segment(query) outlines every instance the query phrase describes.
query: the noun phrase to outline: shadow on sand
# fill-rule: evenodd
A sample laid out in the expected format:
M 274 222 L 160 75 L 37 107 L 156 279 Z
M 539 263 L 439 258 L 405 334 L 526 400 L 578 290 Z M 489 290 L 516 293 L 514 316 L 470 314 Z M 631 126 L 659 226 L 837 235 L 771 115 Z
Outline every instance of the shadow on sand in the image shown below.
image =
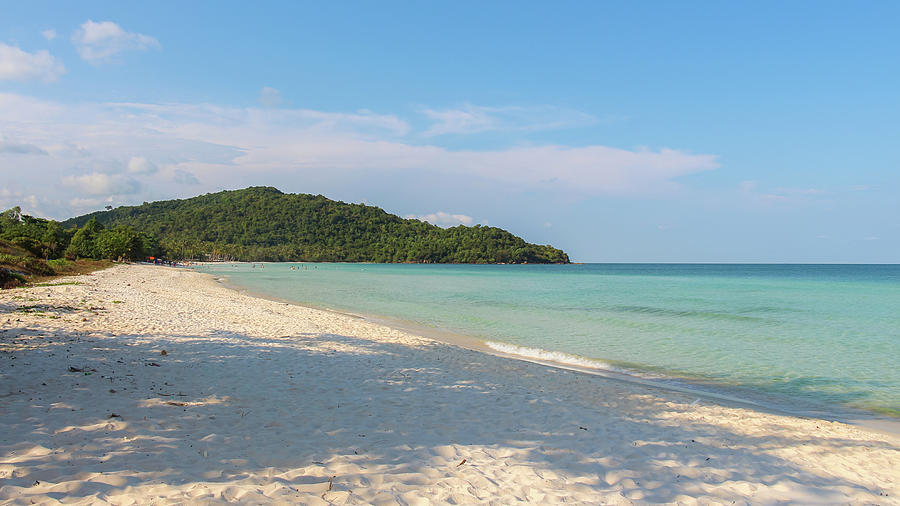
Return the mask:
M 401 492 L 416 489 L 438 501 L 441 484 L 462 479 L 472 501 L 503 496 L 521 500 L 552 500 L 538 489 L 525 493 L 512 485 L 522 471 L 488 465 L 512 454 L 549 488 L 574 487 L 599 499 L 614 491 L 643 502 L 670 502 L 713 492 L 721 499 L 747 499 L 753 490 L 737 488 L 737 482 L 750 482 L 761 488 L 783 486 L 830 503 L 852 493 L 882 494 L 877 486 L 846 480 L 778 455 L 790 455 L 792 448 L 813 445 L 822 453 L 846 451 L 848 447 L 897 450 L 886 442 L 851 440 L 819 434 L 790 438 L 775 424 L 762 433 L 732 430 L 702 420 L 673 422 L 672 414 L 692 409 L 689 398 L 673 394 L 662 400 L 654 391 L 588 375 L 478 353 L 438 343 L 412 347 L 331 334 L 309 334 L 263 338 L 223 331 L 197 336 L 54 334 L 33 329 L 7 327 L 0 336 L 4 349 L 0 361 L 0 499 L 27 502 L 37 482 L 57 484 L 43 494 L 58 500 L 110 499 L 139 487 L 178 487 L 186 491 L 180 500 L 287 500 L 314 493 L 316 497 L 354 500 L 353 489 L 382 488 L 374 497 L 397 498 Z M 227 485 L 256 483 L 250 492 Z M 13 440 L 9 434 L 27 434 L 24 440 Z

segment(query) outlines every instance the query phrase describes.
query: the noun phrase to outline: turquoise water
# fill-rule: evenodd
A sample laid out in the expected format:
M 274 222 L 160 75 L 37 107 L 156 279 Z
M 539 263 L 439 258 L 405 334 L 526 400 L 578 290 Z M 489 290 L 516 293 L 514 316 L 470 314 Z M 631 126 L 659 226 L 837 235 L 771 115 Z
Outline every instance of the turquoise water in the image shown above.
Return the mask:
M 263 270 L 247 264 L 215 264 L 200 268 L 251 291 L 314 306 L 399 319 L 475 337 L 500 351 L 681 382 L 787 406 L 801 406 L 829 414 L 851 407 L 900 416 L 900 265 L 711 265 L 679 264 L 489 265 L 267 264 Z

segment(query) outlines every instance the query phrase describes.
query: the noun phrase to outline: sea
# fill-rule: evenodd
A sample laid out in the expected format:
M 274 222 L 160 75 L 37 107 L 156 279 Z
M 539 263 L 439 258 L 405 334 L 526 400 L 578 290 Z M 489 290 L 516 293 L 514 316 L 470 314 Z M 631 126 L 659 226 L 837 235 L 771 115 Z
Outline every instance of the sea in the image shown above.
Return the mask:
M 441 335 L 462 336 L 483 349 L 528 360 L 731 398 L 777 410 L 841 420 L 868 417 L 900 420 L 900 265 L 692 264 L 459 265 L 317 263 L 226 263 L 201 265 L 198 269 L 252 293 L 309 306 L 349 313 Z

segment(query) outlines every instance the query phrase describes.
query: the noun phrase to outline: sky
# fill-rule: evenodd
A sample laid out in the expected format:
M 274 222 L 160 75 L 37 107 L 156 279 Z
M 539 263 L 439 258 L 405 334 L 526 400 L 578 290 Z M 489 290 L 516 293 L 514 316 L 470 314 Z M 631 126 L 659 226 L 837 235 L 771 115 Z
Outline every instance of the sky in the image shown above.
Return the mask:
M 697 262 L 900 263 L 900 3 L 894 2 L 297 2 L 0 2 L 0 208 L 20 206 L 31 215 L 62 219 L 104 208 L 254 186 L 274 186 L 285 192 L 319 194 L 347 202 L 360 202 L 443 226 L 484 224 L 504 228 L 532 242 L 555 245 L 579 262 Z

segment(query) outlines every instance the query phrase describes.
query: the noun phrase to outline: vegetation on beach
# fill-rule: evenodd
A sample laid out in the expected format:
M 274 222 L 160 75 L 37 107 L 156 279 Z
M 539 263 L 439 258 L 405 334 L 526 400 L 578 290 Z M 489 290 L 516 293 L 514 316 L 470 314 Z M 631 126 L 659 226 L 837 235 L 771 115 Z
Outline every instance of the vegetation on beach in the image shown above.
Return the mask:
M 320 195 L 286 194 L 272 187 L 252 187 L 243 190 L 225 191 L 182 200 L 163 201 L 96 212 L 65 221 L 61 224 L 64 230 L 92 228 L 84 236 L 103 234 L 102 230 L 139 231 L 146 236 L 142 244 L 145 249 L 157 246 L 150 238 L 157 238 L 159 252 L 171 259 L 195 258 L 252 261 L 301 261 L 455 263 L 569 263 L 565 252 L 547 245 L 531 244 L 501 228 L 480 226 L 459 226 L 445 229 L 419 220 L 401 218 L 376 207 L 334 201 Z M 85 248 L 73 236 L 69 249 L 81 256 L 109 257 L 107 251 L 95 251 Z
M 126 226 L 106 227 L 94 220 L 89 220 L 80 228 L 65 228 L 57 221 L 24 215 L 18 206 L 0 213 L 0 239 L 6 243 L 6 247 L 0 249 L 0 261 L 7 263 L 21 263 L 25 267 L 36 270 L 44 269 L 49 274 L 54 264 L 58 267 L 64 266 L 66 260 L 75 260 L 81 258 L 98 260 L 103 259 L 138 259 L 160 252 L 154 238 Z
M 84 274 L 108 267 L 112 263 L 108 260 L 80 259 L 76 260 L 56 259 L 46 260 L 35 256 L 30 252 L 19 249 L 8 241 L 0 239 L 0 256 L 0 288 L 10 288 L 30 283 L 42 286 L 54 286 L 60 284 L 77 284 L 77 282 L 51 283 L 45 282 L 55 277 Z
M 119 250 L 108 248 L 103 251 L 110 256 L 99 255 L 85 256 L 71 255 L 67 260 L 66 253 L 72 238 L 80 231 L 72 230 L 64 230 L 58 222 L 24 215 L 18 207 L 0 213 L 0 288 L 8 288 L 24 284 L 30 281 L 50 279 L 55 276 L 79 274 L 93 271 L 110 265 L 107 258 L 120 258 Z M 104 244 L 119 236 L 119 232 L 113 231 L 100 235 L 106 237 Z

